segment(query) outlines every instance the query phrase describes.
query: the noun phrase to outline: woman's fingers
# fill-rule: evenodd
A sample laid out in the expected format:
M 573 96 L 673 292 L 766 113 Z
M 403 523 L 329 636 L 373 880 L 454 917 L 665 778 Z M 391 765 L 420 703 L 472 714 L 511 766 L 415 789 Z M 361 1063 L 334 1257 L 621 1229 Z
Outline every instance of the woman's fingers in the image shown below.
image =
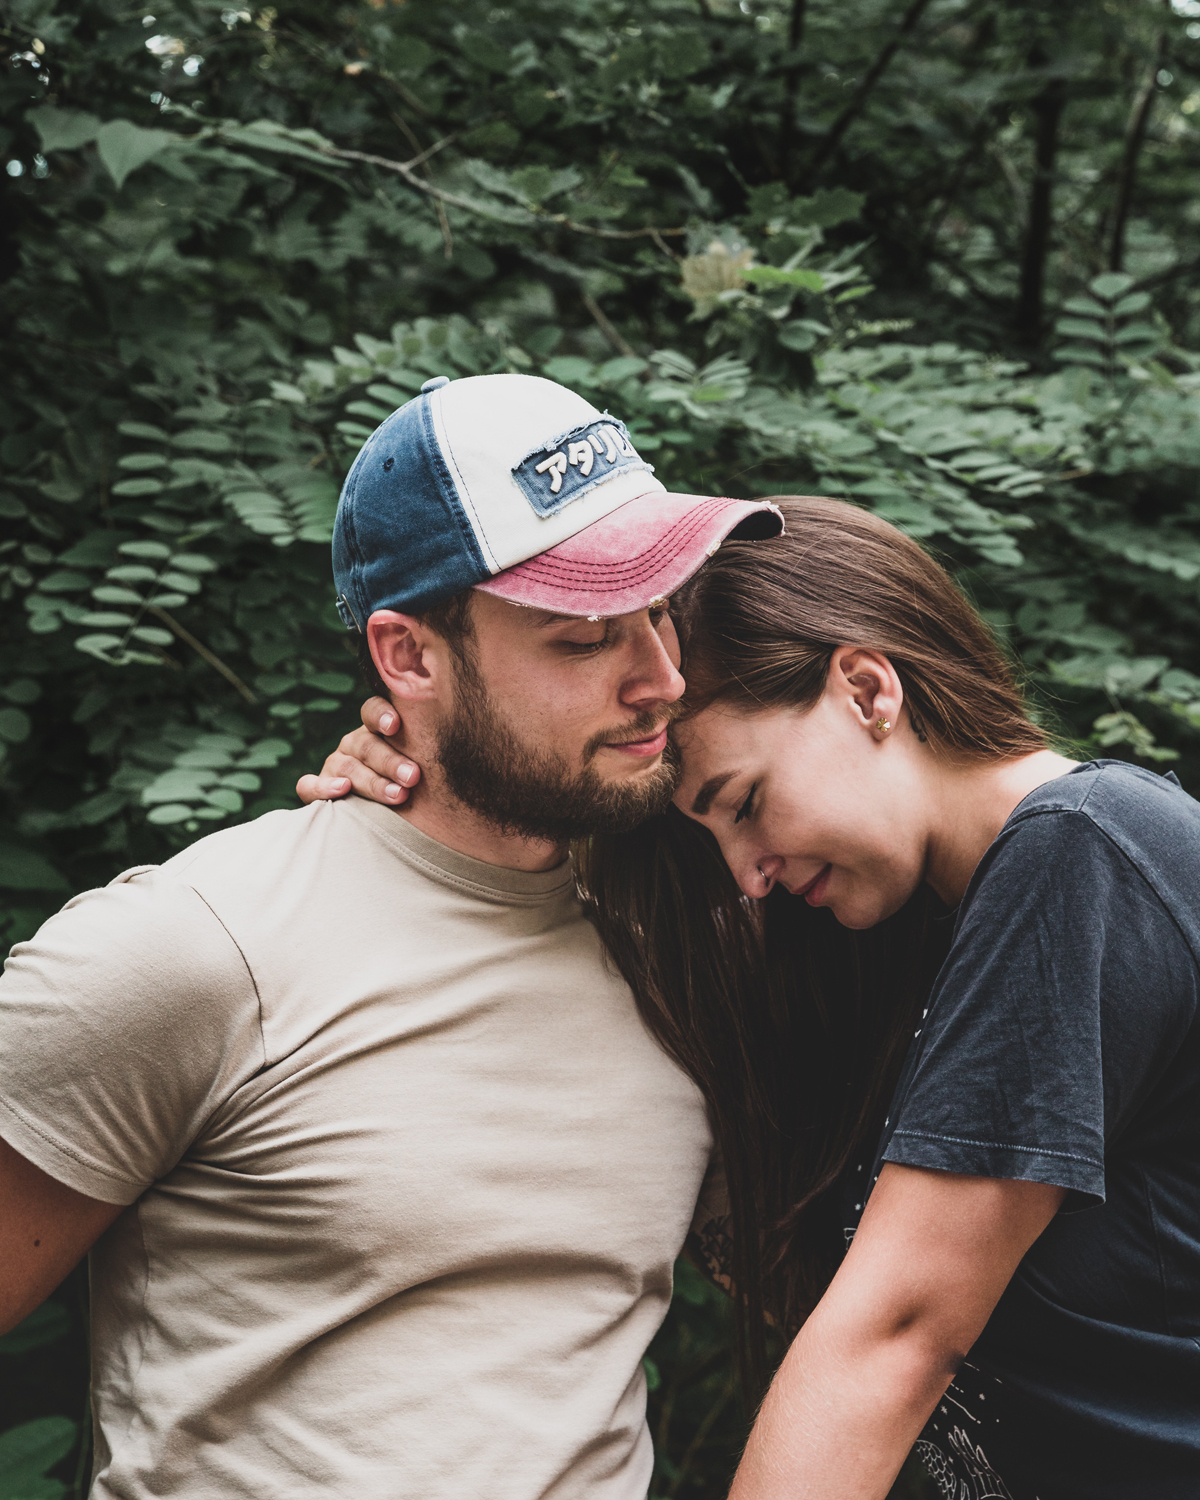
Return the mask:
M 302 803 L 309 804 L 318 800 L 335 800 L 349 793 L 352 785 L 349 777 L 320 776 L 310 773 L 300 777 L 296 786 L 296 793 Z
M 389 782 L 397 783 L 401 788 L 411 789 L 420 778 L 420 769 L 418 765 L 396 749 L 377 733 L 366 727 L 346 734 L 339 743 L 338 751 L 328 759 L 323 769 L 324 774 L 341 774 L 356 777 L 351 762 L 358 762 Z M 338 755 L 343 758 L 335 769 L 332 763 Z M 355 778 L 355 789 L 360 791 L 359 782 Z
M 362 713 L 365 727 L 346 734 L 335 751 L 326 760 L 319 775 L 308 774 L 299 779 L 296 790 L 301 801 L 307 804 L 319 800 L 334 800 L 352 791 L 386 805 L 401 806 L 422 775 L 419 766 L 394 748 L 380 733 L 386 724 L 394 735 L 400 728 L 398 712 L 384 699 L 376 697 L 363 704 Z
M 401 728 L 401 722 L 395 707 L 388 700 L 377 695 L 369 699 L 362 705 L 361 714 L 362 723 L 367 729 L 384 736 L 395 736 Z

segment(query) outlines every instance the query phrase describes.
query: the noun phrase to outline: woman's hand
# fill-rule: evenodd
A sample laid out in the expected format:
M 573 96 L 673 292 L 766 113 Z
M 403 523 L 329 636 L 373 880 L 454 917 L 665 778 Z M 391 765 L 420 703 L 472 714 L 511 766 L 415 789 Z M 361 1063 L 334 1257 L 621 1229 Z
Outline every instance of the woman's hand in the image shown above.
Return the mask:
M 388 738 L 399 734 L 401 727 L 399 715 L 391 703 L 377 696 L 366 701 L 360 710 L 364 727 L 344 735 L 336 751 L 327 757 L 319 775 L 306 774 L 297 781 L 296 792 L 301 801 L 308 804 L 318 800 L 336 800 L 353 791 L 366 798 L 391 806 L 399 806 L 406 801 L 422 775 L 419 766 L 401 753 Z

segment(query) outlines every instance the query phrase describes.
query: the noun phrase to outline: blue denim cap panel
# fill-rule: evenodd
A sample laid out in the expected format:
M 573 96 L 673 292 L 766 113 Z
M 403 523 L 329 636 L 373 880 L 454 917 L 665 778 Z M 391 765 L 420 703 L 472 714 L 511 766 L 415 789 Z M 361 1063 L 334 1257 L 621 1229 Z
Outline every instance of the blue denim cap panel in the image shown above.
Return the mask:
M 338 506 L 333 535 L 333 562 L 339 614 L 349 629 L 363 631 L 372 612 L 385 608 L 414 614 L 491 576 L 443 458 L 433 430 L 429 395 L 421 394 L 387 418 L 363 446 L 349 471 Z

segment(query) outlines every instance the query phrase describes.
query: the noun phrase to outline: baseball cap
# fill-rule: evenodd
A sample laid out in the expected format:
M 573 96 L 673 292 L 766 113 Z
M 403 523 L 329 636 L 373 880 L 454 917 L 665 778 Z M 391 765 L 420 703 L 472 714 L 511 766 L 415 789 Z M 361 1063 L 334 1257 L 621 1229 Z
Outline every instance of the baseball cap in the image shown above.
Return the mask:
M 421 393 L 387 418 L 360 449 L 343 486 L 334 526 L 333 558 L 339 615 L 349 628 L 364 631 L 370 614 L 383 608 L 416 614 L 471 586 L 509 601 L 567 615 L 602 617 L 638 611 L 675 591 L 729 536 L 768 537 L 783 531 L 782 514 L 770 503 L 669 493 L 637 452 L 623 423 L 552 380 L 519 373 L 426 380 Z

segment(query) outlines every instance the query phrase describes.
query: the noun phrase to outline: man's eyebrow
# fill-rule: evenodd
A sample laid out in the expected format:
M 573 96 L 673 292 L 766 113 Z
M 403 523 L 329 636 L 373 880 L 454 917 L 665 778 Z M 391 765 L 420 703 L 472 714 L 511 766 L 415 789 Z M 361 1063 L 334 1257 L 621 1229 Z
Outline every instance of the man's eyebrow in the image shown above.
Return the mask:
M 542 611 L 533 611 L 532 622 L 535 628 L 545 628 L 564 622 L 578 621 L 581 617 L 567 614 Z
M 731 779 L 735 776 L 736 772 L 730 771 L 710 777 L 700 788 L 693 802 L 691 811 L 694 816 L 703 816 L 707 814 L 715 797 Z

